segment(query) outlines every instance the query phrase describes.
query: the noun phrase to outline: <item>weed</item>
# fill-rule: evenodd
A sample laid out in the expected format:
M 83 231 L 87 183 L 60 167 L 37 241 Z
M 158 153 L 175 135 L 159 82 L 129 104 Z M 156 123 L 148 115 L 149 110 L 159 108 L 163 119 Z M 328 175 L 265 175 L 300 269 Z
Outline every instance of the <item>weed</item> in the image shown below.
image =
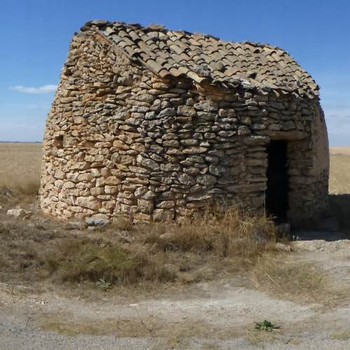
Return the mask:
M 106 291 L 110 289 L 112 285 L 111 283 L 104 280 L 105 279 L 101 279 L 96 282 L 96 287 L 100 289 L 101 290 Z
M 261 331 L 263 331 L 272 332 L 272 331 L 280 329 L 280 327 L 267 320 L 266 320 L 259 322 L 255 322 L 255 329 Z

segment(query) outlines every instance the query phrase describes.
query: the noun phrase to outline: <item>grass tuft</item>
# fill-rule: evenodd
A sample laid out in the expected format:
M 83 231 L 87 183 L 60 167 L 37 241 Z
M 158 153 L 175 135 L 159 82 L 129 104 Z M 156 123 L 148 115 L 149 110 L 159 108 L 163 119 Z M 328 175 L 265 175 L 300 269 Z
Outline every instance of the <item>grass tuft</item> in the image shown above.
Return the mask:
M 152 256 L 141 251 L 125 249 L 118 244 L 96 240 L 76 238 L 74 239 L 67 239 L 46 255 L 43 260 L 44 266 L 48 271 L 52 275 L 64 282 L 78 282 L 89 281 L 94 283 L 104 281 L 105 284 L 121 284 L 126 285 L 136 283 L 145 280 L 174 281 L 175 276 L 163 266 L 159 264 Z

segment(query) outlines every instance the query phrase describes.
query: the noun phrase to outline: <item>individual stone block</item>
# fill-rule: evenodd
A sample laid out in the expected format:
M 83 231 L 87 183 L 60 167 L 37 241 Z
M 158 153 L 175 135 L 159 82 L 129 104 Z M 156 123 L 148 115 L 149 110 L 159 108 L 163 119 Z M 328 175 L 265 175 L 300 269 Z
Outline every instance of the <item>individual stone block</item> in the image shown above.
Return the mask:
M 152 214 L 154 207 L 154 205 L 153 200 L 139 199 L 137 201 L 137 205 L 140 212 L 146 214 Z
M 204 186 L 208 187 L 212 186 L 217 182 L 217 178 L 216 177 L 212 175 L 207 174 L 205 175 L 201 175 L 197 177 L 197 183 Z

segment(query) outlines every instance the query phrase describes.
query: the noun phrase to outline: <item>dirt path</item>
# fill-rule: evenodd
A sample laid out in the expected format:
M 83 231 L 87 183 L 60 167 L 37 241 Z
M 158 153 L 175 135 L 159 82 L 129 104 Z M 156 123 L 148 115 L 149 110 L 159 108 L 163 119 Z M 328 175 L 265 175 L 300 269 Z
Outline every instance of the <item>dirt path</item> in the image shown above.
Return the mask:
M 201 283 L 177 292 L 164 292 L 155 297 L 136 298 L 118 296 L 115 291 L 100 294 L 94 299 L 83 299 L 76 296 L 63 296 L 53 292 L 38 293 L 7 285 L 0 285 L 0 349 L 12 350 L 47 349 L 232 349 L 350 349 L 350 304 L 345 300 L 334 308 L 326 308 L 312 303 L 302 305 L 289 301 L 278 299 L 253 288 L 244 277 L 231 280 Z M 344 240 L 329 242 L 320 240 L 294 242 L 296 253 L 293 253 L 293 259 L 312 263 L 320 267 L 339 284 L 350 290 L 350 241 Z M 270 320 L 281 327 L 280 331 L 270 332 L 254 331 L 254 321 Z

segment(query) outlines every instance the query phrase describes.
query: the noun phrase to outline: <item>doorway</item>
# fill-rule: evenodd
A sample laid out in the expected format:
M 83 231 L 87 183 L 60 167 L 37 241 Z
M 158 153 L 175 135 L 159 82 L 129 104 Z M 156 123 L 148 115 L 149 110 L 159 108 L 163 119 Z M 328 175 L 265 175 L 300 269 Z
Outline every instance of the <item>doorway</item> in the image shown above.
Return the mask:
M 287 221 L 288 201 L 288 190 L 289 186 L 288 182 L 287 155 L 287 142 L 282 140 L 272 140 L 267 147 L 268 160 L 267 177 L 266 204 L 266 212 L 268 216 L 272 216 L 278 224 Z

